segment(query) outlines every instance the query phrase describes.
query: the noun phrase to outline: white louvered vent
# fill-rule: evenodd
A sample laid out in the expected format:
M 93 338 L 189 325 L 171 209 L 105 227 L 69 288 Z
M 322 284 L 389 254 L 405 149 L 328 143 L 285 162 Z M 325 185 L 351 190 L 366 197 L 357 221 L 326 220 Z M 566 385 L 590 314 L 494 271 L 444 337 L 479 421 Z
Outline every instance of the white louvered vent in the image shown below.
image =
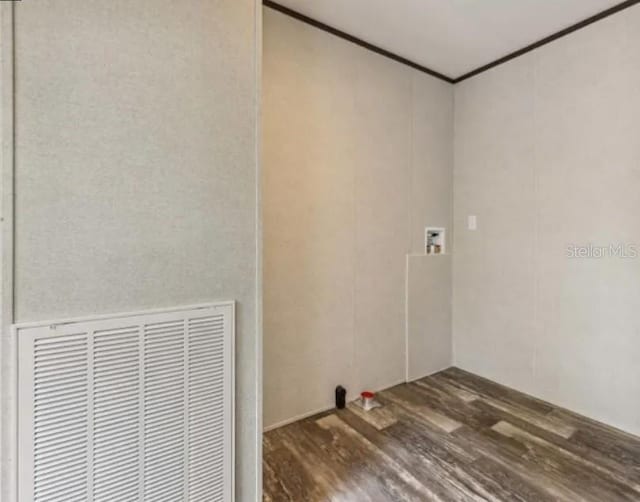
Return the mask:
M 19 348 L 19 502 L 229 502 L 233 500 L 233 361 L 234 309 L 233 302 L 159 312 L 151 312 L 94 319 L 14 326 Z

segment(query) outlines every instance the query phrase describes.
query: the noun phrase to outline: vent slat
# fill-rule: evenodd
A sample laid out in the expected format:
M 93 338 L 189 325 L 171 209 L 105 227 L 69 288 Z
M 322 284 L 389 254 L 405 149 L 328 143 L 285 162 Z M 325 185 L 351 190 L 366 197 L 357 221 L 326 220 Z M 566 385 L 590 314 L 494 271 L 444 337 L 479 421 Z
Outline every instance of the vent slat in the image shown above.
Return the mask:
M 182 339 L 185 333 L 179 332 L 171 332 L 167 331 L 167 332 L 155 334 L 145 334 L 144 336 L 145 346 L 151 346 L 158 345 L 162 343 L 175 341 L 177 339 Z
M 184 324 L 184 320 L 174 321 L 167 321 L 159 322 L 145 323 L 144 326 L 145 331 L 148 331 L 156 329 L 162 329 L 169 326 L 182 328 Z
M 34 425 L 49 425 L 55 422 L 63 420 L 72 417 L 86 417 L 87 406 L 85 402 L 72 406 L 59 409 L 53 409 L 46 412 L 42 412 L 34 419 Z
M 206 484 L 212 479 L 208 475 L 209 472 L 217 472 L 215 471 L 222 472 L 222 465 L 216 465 L 215 467 L 207 469 L 203 469 L 197 472 L 197 474 L 190 476 L 190 481 L 195 482 L 201 482 L 202 484 Z
M 105 453 L 99 454 L 94 454 L 94 461 L 99 461 L 105 470 L 112 465 L 116 465 L 134 463 L 139 464 L 139 452 L 137 449 L 133 449 L 128 446 L 122 446 L 119 448 L 115 448 Z
M 139 488 L 137 483 L 127 485 L 115 485 L 107 489 L 98 489 L 94 490 L 94 502 L 134 502 L 138 500 L 137 496 Z
M 107 452 L 94 453 L 94 458 L 96 462 L 100 462 L 104 459 L 111 461 L 113 459 L 119 456 L 126 458 L 126 456 L 131 449 L 133 445 L 141 446 L 137 443 L 133 443 L 131 444 L 122 444 L 115 446 L 111 447 Z M 103 466 L 97 466 L 101 468 Z
M 80 462 L 76 462 L 75 464 L 68 464 L 55 470 L 49 469 L 45 472 L 39 471 L 35 473 L 36 482 L 41 485 L 53 486 L 55 484 L 59 485 L 62 484 L 66 484 L 85 474 L 87 470 L 86 461 L 84 463 Z
M 115 449 L 119 445 L 130 447 L 137 445 L 139 441 L 137 428 L 128 430 L 120 430 L 114 426 L 114 430 L 107 430 L 101 435 L 95 435 L 93 439 L 95 448 Z M 100 456 L 100 453 L 94 451 L 94 456 Z M 107 456 L 109 453 L 105 453 Z
M 87 349 L 87 342 L 84 338 L 79 340 L 66 342 L 59 341 L 55 341 L 48 344 L 36 344 L 34 348 L 34 352 L 36 360 L 41 356 L 45 356 L 49 354 L 54 354 L 67 351 L 73 351 L 79 349 Z
M 106 485 L 119 485 L 128 484 L 132 482 L 138 483 L 139 475 L 137 462 L 133 462 L 126 464 L 110 465 L 109 470 L 94 474 L 94 489 Z
M 182 455 L 176 454 L 172 455 L 170 454 L 163 458 L 165 459 L 161 462 L 157 462 L 153 464 L 147 464 L 145 470 L 145 485 L 154 485 L 161 484 L 159 481 L 165 482 L 173 476 L 183 476 L 185 467 L 183 460 Z
M 223 361 L 223 357 L 217 354 L 204 354 L 198 357 L 191 357 L 190 361 L 192 369 L 197 372 L 198 370 L 202 369 L 212 373 L 221 368 Z
M 58 476 L 59 474 L 79 470 L 86 470 L 86 458 L 79 456 L 81 457 L 72 457 L 67 460 L 57 459 L 38 466 L 35 470 L 35 475 L 36 479 L 46 479 L 52 476 Z
M 224 331 L 225 327 L 224 321 L 220 323 L 216 322 L 212 322 L 214 323 L 210 323 L 194 324 L 190 325 L 188 329 L 190 336 L 195 331 L 209 330 L 212 331 Z
M 77 375 L 65 375 L 58 378 L 53 378 L 44 380 L 37 382 L 34 387 L 36 393 L 44 393 L 63 387 L 82 385 L 86 385 L 86 371 L 77 373 Z
M 82 343 L 86 344 L 86 339 L 87 333 L 77 333 L 63 336 L 40 337 L 36 340 L 34 342 L 35 351 L 37 351 L 53 347 L 59 348 L 69 344 Z
M 46 369 L 35 369 L 35 377 L 37 381 L 41 381 L 46 380 L 50 378 L 56 378 L 62 376 L 68 377 L 71 372 L 75 372 L 83 370 L 85 371 L 87 370 L 86 363 L 75 363 L 71 364 L 61 363 L 58 364 L 53 367 Z
M 131 397 L 126 400 L 109 406 L 101 406 L 94 410 L 94 432 L 97 436 L 104 431 L 112 428 L 116 426 L 124 427 L 128 424 L 136 424 L 140 418 L 140 412 L 139 407 Z
M 98 421 L 111 415 L 119 410 L 127 411 L 133 408 L 137 408 L 139 401 L 137 393 L 134 397 L 128 397 L 128 396 L 117 402 L 105 400 L 100 400 L 95 403 L 94 415 Z
M 76 348 L 72 348 L 48 351 L 44 353 L 36 353 L 35 360 L 39 367 L 45 367 L 46 365 L 55 364 L 58 362 L 66 360 L 84 359 L 86 352 L 86 346 L 79 346 Z
M 167 340 L 173 340 L 182 337 L 184 334 L 182 326 L 180 326 L 179 329 L 167 329 L 152 331 L 144 331 L 144 339 L 146 343 L 161 343 Z
M 35 424 L 34 430 L 36 434 L 45 433 L 57 430 L 62 423 L 67 428 L 74 428 L 82 425 L 86 425 L 86 415 L 79 415 L 73 414 L 67 418 L 62 418 L 58 420 L 53 420 L 42 422 Z
M 193 329 L 189 329 L 189 335 L 193 343 L 200 342 L 208 339 L 211 340 L 221 340 L 224 335 L 224 331 L 222 325 L 220 328 L 212 327 L 205 327 Z
M 169 355 L 157 356 L 152 359 L 147 360 L 145 363 L 145 368 L 148 373 L 156 373 L 156 375 L 161 376 L 175 372 L 181 368 L 182 360 L 176 359 L 176 355 Z
M 96 339 L 100 339 L 102 338 L 109 339 L 112 337 L 124 334 L 131 334 L 129 333 L 137 334 L 138 330 L 138 326 L 132 324 L 132 326 L 117 328 L 119 329 L 97 330 L 93 333 Z
M 34 380 L 34 384 L 38 386 L 49 384 L 53 384 L 57 382 L 63 382 L 67 380 L 84 379 L 86 380 L 87 374 L 87 367 L 81 367 L 80 369 L 73 371 L 68 371 L 63 373 L 59 375 L 48 376 L 44 375 L 40 377 L 41 376 L 35 376 Z
M 36 465 L 40 462 L 46 462 L 51 456 L 55 456 L 56 452 L 63 453 L 69 450 L 84 449 L 86 452 L 88 434 L 86 433 L 74 435 L 73 440 L 69 440 L 69 438 L 64 438 L 60 440 L 50 440 L 43 444 L 39 444 L 35 440 L 33 450 L 38 457 L 35 461 Z
M 178 448 L 184 445 L 184 439 L 181 435 L 182 427 L 179 423 L 173 430 L 169 428 L 153 433 L 147 433 L 145 436 L 145 448 L 148 454 L 152 456 L 160 452 L 168 451 L 173 448 Z
M 213 331 L 224 331 L 226 327 L 225 321 L 209 321 L 211 322 L 194 323 L 190 323 L 187 328 L 188 333 L 191 334 L 195 332 L 206 330 Z
M 184 334 L 179 332 L 179 335 L 168 338 L 159 339 L 148 339 L 146 345 L 145 350 L 147 354 L 154 353 L 162 352 L 166 350 L 172 351 L 170 350 L 174 349 L 178 350 L 184 343 Z
M 102 383 L 99 385 L 94 384 L 94 392 L 99 393 L 100 399 L 96 398 L 99 403 L 103 402 L 107 403 L 112 402 L 115 396 L 119 402 L 121 399 L 125 399 L 133 395 L 137 395 L 137 390 L 134 386 L 135 384 L 131 382 L 127 383 L 127 382 L 122 383 L 117 381 L 113 381 L 109 383 Z
M 190 400 L 191 404 L 189 412 L 189 416 L 194 419 L 198 418 L 204 415 L 206 416 L 223 410 L 223 406 L 217 403 L 213 403 L 208 402 L 205 398 L 201 397 L 193 398 L 193 396 Z
M 148 489 L 146 493 L 148 493 L 149 497 L 147 500 L 154 502 L 174 502 L 180 499 L 184 489 L 183 484 L 166 487 L 162 487 L 156 490 Z
M 77 472 L 76 475 L 71 477 L 71 480 L 63 478 L 56 478 L 55 480 L 44 483 L 39 483 L 36 476 L 36 487 L 35 491 L 37 496 L 42 497 L 47 497 L 47 495 L 67 493 L 71 492 L 78 488 L 86 489 L 86 485 L 83 482 L 83 476 L 86 472 L 86 467 L 82 470 Z
M 145 398 L 146 409 L 153 409 L 154 405 L 162 407 L 172 404 L 178 404 L 184 401 L 184 393 L 180 383 L 172 382 L 168 382 L 162 385 L 158 384 L 148 389 Z M 160 399 L 164 396 L 164 400 Z
M 71 426 L 67 423 L 62 430 L 51 429 L 44 431 L 36 430 L 35 437 L 35 441 L 36 449 L 40 444 L 45 445 L 57 444 L 76 437 L 80 434 L 86 433 L 88 429 L 86 422 L 84 422 L 77 425 Z
M 80 406 L 87 407 L 87 390 L 83 389 L 82 393 L 70 396 L 57 397 L 49 399 L 40 398 L 38 402 L 34 404 L 35 412 L 40 416 L 45 416 L 50 412 L 64 411 L 66 410 L 75 409 Z
M 108 366 L 113 362 L 117 361 L 121 363 L 132 362 L 138 359 L 137 348 L 137 344 L 129 347 L 120 347 L 121 350 L 112 350 L 104 351 L 94 350 L 94 363 L 97 367 Z
M 85 458 L 87 453 L 86 442 L 80 443 L 74 446 L 63 449 L 56 449 L 48 453 L 39 453 L 38 456 L 34 462 L 36 469 L 43 468 L 47 465 L 53 465 L 54 462 L 64 462 L 68 460 L 71 461 L 76 458 Z
M 58 355 L 50 354 L 45 355 L 43 354 L 35 354 L 34 361 L 36 364 L 36 370 L 46 369 L 46 368 L 57 365 L 67 364 L 80 362 L 86 364 L 87 347 L 83 347 L 82 349 L 67 351 Z
M 94 369 L 94 377 L 97 382 L 109 381 L 110 379 L 131 376 L 132 373 L 139 374 L 139 365 L 135 362 L 129 362 L 131 363 L 114 365 L 107 368 L 98 367 Z

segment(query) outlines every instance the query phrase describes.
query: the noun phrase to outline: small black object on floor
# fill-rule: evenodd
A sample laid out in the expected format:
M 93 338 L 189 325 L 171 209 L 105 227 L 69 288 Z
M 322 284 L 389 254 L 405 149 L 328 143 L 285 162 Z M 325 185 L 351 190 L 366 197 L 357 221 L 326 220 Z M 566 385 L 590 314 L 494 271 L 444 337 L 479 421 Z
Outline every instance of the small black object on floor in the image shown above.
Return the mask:
M 341 386 L 337 386 L 335 390 L 335 394 L 336 408 L 339 409 L 344 409 L 346 406 L 346 394 L 347 392 L 345 388 Z

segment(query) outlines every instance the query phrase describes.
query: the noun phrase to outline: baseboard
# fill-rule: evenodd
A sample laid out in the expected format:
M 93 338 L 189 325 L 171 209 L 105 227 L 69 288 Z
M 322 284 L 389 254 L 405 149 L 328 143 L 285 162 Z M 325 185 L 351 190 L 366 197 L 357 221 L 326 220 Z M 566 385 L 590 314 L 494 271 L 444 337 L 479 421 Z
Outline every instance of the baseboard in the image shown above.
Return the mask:
M 425 374 L 421 376 L 414 377 L 408 378 L 406 382 L 407 383 L 413 382 L 439 373 L 446 370 L 454 367 L 453 365 L 449 364 L 439 369 Z
M 265 433 L 291 424 L 296 422 L 334 409 L 334 404 L 327 404 L 327 405 L 318 409 L 300 414 L 295 416 L 278 422 L 263 428 L 263 433 Z M 408 382 L 403 379 L 393 383 L 389 384 L 382 389 L 374 390 L 374 392 L 379 392 Z M 448 366 L 431 374 L 435 374 L 448 368 L 451 366 Z M 410 381 L 414 381 L 425 377 L 420 377 Z M 355 399 L 348 399 L 349 403 Z
M 611 429 L 615 433 L 628 435 L 636 439 L 640 437 L 640 429 L 635 429 L 625 424 L 621 424 L 615 421 L 608 420 L 600 416 L 594 414 L 588 410 L 577 408 L 568 408 L 566 404 L 561 404 L 554 399 L 547 396 L 540 392 L 525 390 L 519 388 L 484 375 L 480 372 L 465 368 L 455 363 L 452 367 L 465 373 L 467 373 L 477 378 L 480 378 L 506 389 L 520 393 L 537 400 L 560 411 L 564 411 L 577 416 L 597 423 L 601 426 Z
M 304 413 L 276 423 L 263 428 L 264 433 L 283 427 L 318 414 L 326 412 L 334 408 L 334 406 L 325 406 L 325 407 L 312 411 Z

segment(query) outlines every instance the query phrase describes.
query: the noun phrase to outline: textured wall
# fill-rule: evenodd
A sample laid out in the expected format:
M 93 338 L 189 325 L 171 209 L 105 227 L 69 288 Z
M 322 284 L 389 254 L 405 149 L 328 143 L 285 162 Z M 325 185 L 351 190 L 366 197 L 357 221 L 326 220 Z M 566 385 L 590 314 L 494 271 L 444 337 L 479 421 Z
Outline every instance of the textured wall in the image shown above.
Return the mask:
M 363 388 L 381 389 L 404 380 L 406 372 L 405 333 L 406 254 L 423 252 L 425 225 L 451 227 L 452 145 L 452 90 L 451 86 L 270 10 L 265 9 L 263 86 L 264 126 L 265 365 L 264 410 L 266 427 L 332 405 L 334 387 L 340 383 L 347 387 L 352 398 Z M 441 260 L 442 267 L 447 268 L 449 261 Z M 423 327 L 423 336 L 428 338 L 427 327 Z
M 410 255 L 407 261 L 407 380 L 412 381 L 437 372 L 450 367 L 452 362 L 452 311 L 451 307 L 452 291 L 451 256 Z
M 565 248 L 570 245 L 623 243 L 640 245 L 640 91 L 640 7 L 634 7 L 470 80 L 456 86 L 454 310 L 454 349 L 456 365 L 635 433 L 640 433 L 640 382 L 640 281 L 640 259 L 568 259 Z M 468 214 L 478 214 L 479 231 L 465 230 Z
M 41 0 L 16 4 L 16 313 L 18 322 L 146 309 L 225 299 L 238 300 L 237 361 L 237 500 L 255 500 L 258 483 L 257 423 L 256 222 L 257 151 L 256 4 L 254 0 Z

